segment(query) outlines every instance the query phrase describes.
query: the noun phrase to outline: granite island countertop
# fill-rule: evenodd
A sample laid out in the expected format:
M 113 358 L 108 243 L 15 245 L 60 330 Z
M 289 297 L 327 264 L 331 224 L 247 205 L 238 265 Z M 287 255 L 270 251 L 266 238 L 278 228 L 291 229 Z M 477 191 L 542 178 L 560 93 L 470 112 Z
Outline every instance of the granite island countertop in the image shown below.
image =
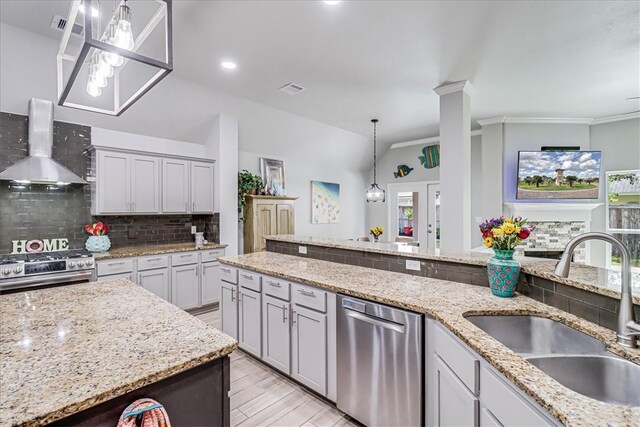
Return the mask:
M 268 252 L 261 252 L 239 256 L 220 258 L 221 263 L 269 275 L 403 308 L 432 316 L 456 335 L 524 392 L 565 425 L 576 426 L 596 425 L 619 426 L 640 426 L 640 407 L 628 407 L 604 403 L 577 393 L 563 386 L 467 320 L 464 316 L 476 314 L 515 315 L 536 315 L 553 319 L 584 332 L 604 342 L 609 351 L 640 365 L 640 349 L 627 349 L 616 344 L 614 332 L 565 312 L 521 295 L 506 299 L 492 296 L 488 288 L 484 287 L 324 261 Z
M 208 243 L 200 248 L 196 248 L 195 243 L 191 242 L 192 243 L 169 244 L 155 245 L 135 246 L 112 248 L 107 252 L 101 253 L 94 253 L 94 258 L 97 260 L 104 260 L 129 257 L 134 257 L 150 255 L 166 254 L 180 252 L 196 251 L 227 248 L 227 244 Z
M 227 355 L 238 346 L 235 340 L 137 285 L 125 279 L 115 279 L 4 295 L 0 295 L 0 426 L 25 425 L 43 425 L 97 405 L 118 396 Z
M 409 257 L 419 259 L 483 266 L 486 266 L 488 260 L 492 257 L 492 253 L 478 252 L 449 252 L 436 249 L 392 243 L 378 243 L 294 235 L 274 235 L 265 237 L 268 240 L 338 249 L 359 251 Z M 579 263 L 572 263 L 568 279 L 554 274 L 555 266 L 558 261 L 541 258 L 525 257 L 515 257 L 521 264 L 521 271 L 528 274 L 620 300 L 621 278 L 620 270 L 603 268 L 586 265 Z M 632 290 L 633 302 L 640 305 L 640 273 L 632 273 Z

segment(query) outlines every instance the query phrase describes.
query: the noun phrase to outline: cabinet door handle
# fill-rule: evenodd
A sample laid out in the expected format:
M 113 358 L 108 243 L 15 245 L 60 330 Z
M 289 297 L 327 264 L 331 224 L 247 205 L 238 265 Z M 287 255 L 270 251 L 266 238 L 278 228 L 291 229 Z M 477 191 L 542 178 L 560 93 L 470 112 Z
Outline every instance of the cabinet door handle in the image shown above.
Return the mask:
M 157 257 L 155 258 L 150 258 L 146 260 L 148 261 L 157 261 L 161 260 L 161 257 Z
M 188 202 L 185 202 L 185 211 L 188 211 Z
M 298 289 L 298 292 L 304 296 L 315 297 L 315 295 L 313 291 L 307 291 L 302 289 Z
M 286 323 L 287 319 L 287 307 L 286 305 L 282 307 L 283 311 L 283 323 Z
M 246 274 L 242 274 L 242 277 L 248 280 L 253 280 L 253 276 Z
M 120 261 L 122 262 L 113 262 L 106 265 L 112 266 L 125 264 L 124 263 L 124 261 Z
M 233 289 L 231 289 L 231 302 L 234 302 L 234 296 L 235 290 Z
M 187 257 L 191 257 L 193 255 L 191 254 L 183 254 L 185 255 L 180 255 L 181 258 Z
M 204 266 L 202 266 L 202 275 L 204 276 L 206 272 L 206 270 Z
M 221 268 L 221 270 L 224 272 L 229 273 L 232 271 L 228 268 Z
M 296 322 L 295 318 L 295 314 L 296 314 L 295 310 L 292 310 L 291 315 L 291 320 L 292 326 L 295 325 Z
M 281 288 L 281 284 L 278 282 L 271 281 L 267 281 L 267 284 L 273 287 L 280 288 Z
M 192 202 L 192 211 L 195 211 L 195 202 Z

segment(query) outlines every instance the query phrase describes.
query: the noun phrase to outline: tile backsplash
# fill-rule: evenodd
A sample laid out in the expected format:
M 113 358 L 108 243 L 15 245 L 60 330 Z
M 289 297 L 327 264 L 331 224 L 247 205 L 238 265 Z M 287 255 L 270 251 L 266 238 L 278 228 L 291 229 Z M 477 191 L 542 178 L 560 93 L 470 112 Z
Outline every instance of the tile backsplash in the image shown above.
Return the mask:
M 9 253 L 12 249 L 11 240 L 68 238 L 70 248 L 83 248 L 87 235 L 83 230 L 85 224 L 101 220 L 111 226 L 110 236 L 114 247 L 189 242 L 193 240 L 190 227 L 196 224 L 198 231 L 205 231 L 205 238 L 213 242 L 219 242 L 219 215 L 108 216 L 93 218 L 90 213 L 90 186 L 71 186 L 59 188 L 45 185 L 20 186 L 4 181 L 0 183 L 0 253 Z M 78 175 L 84 178 L 90 173 L 90 157 L 84 153 L 91 144 L 91 127 L 55 121 L 54 128 L 53 158 Z M 27 156 L 28 126 L 28 116 L 0 112 L 0 171 L 5 169 Z
M 584 222 L 580 221 L 529 221 L 529 223 L 535 227 L 529 238 L 518 248 L 518 252 L 529 250 L 564 250 L 570 239 L 586 231 Z M 586 256 L 585 244 L 579 245 L 574 254 L 574 262 L 585 262 Z

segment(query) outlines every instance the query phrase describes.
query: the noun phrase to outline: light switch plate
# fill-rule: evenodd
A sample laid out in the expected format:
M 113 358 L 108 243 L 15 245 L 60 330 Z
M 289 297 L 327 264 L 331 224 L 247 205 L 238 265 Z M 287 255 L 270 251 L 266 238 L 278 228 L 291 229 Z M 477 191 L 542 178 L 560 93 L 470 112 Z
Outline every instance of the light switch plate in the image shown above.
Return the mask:
M 299 246 L 299 253 L 302 254 L 307 254 L 307 247 L 305 246 Z
M 191 234 L 195 234 L 197 231 L 197 230 L 196 226 L 191 226 Z
M 420 271 L 421 269 L 420 261 L 412 260 L 406 260 L 406 269 L 409 270 Z

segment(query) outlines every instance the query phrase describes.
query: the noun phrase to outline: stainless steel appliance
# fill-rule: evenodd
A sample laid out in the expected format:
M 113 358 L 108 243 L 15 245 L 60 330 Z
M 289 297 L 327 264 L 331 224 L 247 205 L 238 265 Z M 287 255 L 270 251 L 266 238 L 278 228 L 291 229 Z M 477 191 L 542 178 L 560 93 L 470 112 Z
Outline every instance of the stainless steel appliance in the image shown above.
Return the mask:
M 0 255 L 0 294 L 22 291 L 26 289 L 64 285 L 92 281 L 95 267 L 95 261 L 91 253 L 85 250 L 71 250 L 67 251 L 20 254 Z
M 337 334 L 337 407 L 360 422 L 370 426 L 414 426 L 423 425 L 423 324 L 422 315 L 338 294 Z

